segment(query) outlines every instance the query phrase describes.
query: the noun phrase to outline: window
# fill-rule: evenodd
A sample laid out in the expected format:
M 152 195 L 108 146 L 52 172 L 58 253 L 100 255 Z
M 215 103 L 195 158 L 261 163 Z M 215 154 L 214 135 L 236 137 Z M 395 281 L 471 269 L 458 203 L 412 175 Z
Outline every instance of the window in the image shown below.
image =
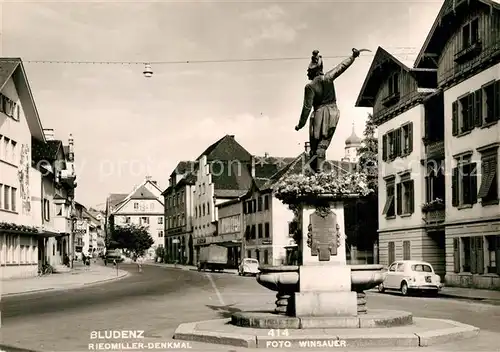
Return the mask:
M 388 245 L 388 263 L 390 264 L 394 262 L 395 260 L 395 246 L 394 242 L 389 242 Z M 395 266 L 393 265 L 394 268 L 395 269 Z M 394 270 L 390 270 L 393 271 L 395 271 Z
M 256 227 L 255 225 L 251 225 L 251 237 L 249 238 L 253 239 L 256 239 Z
M 422 264 L 418 264 L 416 265 L 412 265 L 411 267 L 412 271 L 417 272 L 424 272 L 431 273 L 433 272 L 432 268 L 428 265 Z
M 207 215 L 210 215 L 210 205 L 208 202 L 206 206 L 207 206 Z
M 141 224 L 149 224 L 149 217 L 141 217 Z
M 158 233 L 158 237 L 161 238 L 162 238 L 164 234 L 162 230 L 159 230 Z
M 257 199 L 253 199 L 252 202 L 252 211 L 254 214 L 257 210 Z
M 56 216 L 63 216 L 63 206 L 60 204 L 56 204 Z
M 206 211 L 205 204 L 203 204 L 202 207 L 202 215 L 205 216 L 206 215 Z
M 482 123 L 486 124 L 494 122 L 500 119 L 500 81 L 496 81 L 489 84 L 483 88 L 484 101 L 485 113 L 480 116 L 477 126 L 481 126 Z M 483 104 L 483 101 L 480 102 Z
M 466 271 L 468 265 L 469 272 L 473 274 L 484 274 L 484 240 L 483 236 L 476 236 L 474 237 L 463 238 L 464 248 L 464 257 L 466 258 L 464 261 L 464 271 Z
M 397 263 L 392 264 L 389 268 L 389 271 L 394 272 L 396 271 Z M 389 245 L 392 243 L 394 242 L 389 242 Z
M 44 220 L 46 221 L 50 221 L 50 203 L 48 199 L 44 199 L 43 202 L 43 210 Z
M 256 255 L 256 259 L 260 264 L 260 250 L 258 249 L 255 250 Z
M 257 238 L 262 238 L 264 237 L 263 228 L 263 224 L 258 224 L 258 231 Z
M 497 260 L 500 260 L 500 234 L 495 236 L 485 236 L 488 244 L 488 257 L 486 258 L 487 262 L 488 273 L 495 273 L 500 274 L 500 265 L 497 264 Z
M 251 250 L 247 250 L 247 258 L 252 258 L 252 254 Z
M 262 197 L 258 197 L 258 210 L 259 212 L 262 211 L 263 205 L 263 201 Z
M 266 222 L 265 225 L 265 229 L 264 236 L 265 238 L 269 238 L 270 236 L 270 226 L 269 222 Z
M 267 249 L 266 250 L 265 249 L 263 253 L 264 259 L 263 257 L 264 261 L 264 264 L 268 264 L 269 260 L 268 256 L 269 254 Z
M 414 181 L 406 178 L 403 178 L 401 182 L 397 186 L 397 215 L 401 215 L 412 214 L 414 211 Z
M 9 153 L 10 139 L 4 136 L 3 139 L 3 147 L 2 154 L 1 156 L 3 160 L 8 161 L 9 161 Z
M 161 217 L 158 217 L 158 224 L 163 224 L 163 217 L 159 216 Z
M 395 210 L 395 187 L 394 178 L 393 178 L 389 180 L 386 180 L 386 202 L 383 210 L 383 214 L 388 218 L 393 217 L 396 215 Z
M 127 224 L 131 223 L 131 217 L 130 216 L 126 216 L 125 219 L 125 223 Z
M 477 197 L 481 199 L 482 205 L 494 204 L 498 204 L 498 148 L 494 148 L 483 152 L 481 159 L 481 184 L 478 193 Z
M 452 169 L 452 205 L 455 207 L 465 205 L 474 205 L 477 201 L 477 186 L 476 163 L 471 162 L 470 156 L 463 157 L 457 161 L 458 166 Z
M 248 213 L 247 208 L 247 202 L 245 202 L 247 201 L 243 202 L 243 213 L 246 214 Z
M 479 22 L 478 17 L 467 24 L 462 28 L 462 49 L 464 50 L 468 48 L 472 45 L 477 43 L 479 40 Z
M 402 156 L 409 155 L 413 150 L 413 123 L 411 122 L 401 127 L 402 133 Z
M 461 117 L 460 121 L 461 125 L 461 132 L 465 132 L 470 131 L 474 128 L 474 94 L 468 94 L 468 95 L 459 100 L 461 109 Z
M 439 167 L 437 170 L 431 167 L 428 174 L 425 178 L 426 196 L 426 202 L 430 202 L 437 199 L 445 200 L 445 179 L 444 175 L 443 168 Z
M 17 193 L 17 189 L 15 188 L 11 188 L 11 211 L 15 212 L 16 210 Z
M 409 241 L 403 241 L 403 260 L 410 260 L 411 258 L 411 254 L 410 250 L 411 246 L 411 242 Z
M 405 270 L 405 264 L 403 263 L 399 263 L 396 269 L 396 272 L 404 272 Z
M 269 210 L 269 197 L 270 196 L 266 195 L 264 197 L 264 210 Z
M 250 240 L 251 238 L 251 230 L 249 225 L 247 225 L 245 231 L 245 236 L 246 240 Z
M 134 210 L 138 210 L 139 208 L 139 203 L 138 202 L 134 202 Z
M 460 255 L 460 239 L 458 238 L 454 238 L 453 241 L 453 251 L 454 267 L 454 271 L 455 273 L 459 273 L 460 271 L 460 264 L 461 260 Z
M 389 96 L 395 95 L 399 93 L 399 73 L 395 73 L 389 77 L 388 88 Z
M 389 132 L 383 136 L 382 145 L 383 143 L 383 151 L 382 156 L 384 161 L 392 160 L 399 156 L 402 156 L 402 141 L 401 143 L 402 136 L 401 129 L 399 128 Z

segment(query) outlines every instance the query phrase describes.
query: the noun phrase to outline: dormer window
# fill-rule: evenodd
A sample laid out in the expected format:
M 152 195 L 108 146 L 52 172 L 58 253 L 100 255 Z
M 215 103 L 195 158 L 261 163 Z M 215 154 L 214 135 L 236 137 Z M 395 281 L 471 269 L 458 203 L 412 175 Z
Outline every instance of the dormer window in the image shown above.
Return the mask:
M 464 50 L 475 44 L 479 41 L 479 22 L 478 17 L 465 25 L 462 29 L 462 49 Z
M 395 73 L 391 76 L 390 76 L 388 84 L 389 94 L 387 95 L 392 96 L 396 94 L 399 93 L 399 74 L 397 73 Z

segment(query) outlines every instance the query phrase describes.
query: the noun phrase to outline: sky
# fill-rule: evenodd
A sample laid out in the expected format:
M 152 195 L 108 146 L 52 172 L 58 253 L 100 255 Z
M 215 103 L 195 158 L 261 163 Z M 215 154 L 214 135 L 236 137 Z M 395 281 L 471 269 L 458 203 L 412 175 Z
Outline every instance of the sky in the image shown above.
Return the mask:
M 369 110 L 354 105 L 378 45 L 406 61 L 414 61 L 443 1 L 291 1 L 285 2 L 175 1 L 11 1 L 2 4 L 2 57 L 22 57 L 44 129 L 53 128 L 57 138 L 66 142 L 70 133 L 74 135 L 77 182 L 76 198 L 83 205 L 102 207 L 109 193 L 128 193 L 148 175 L 157 181 L 162 189 L 167 188 L 169 176 L 180 160 L 194 160 L 211 144 L 229 133 L 252 154 L 292 157 L 301 153 L 308 138 L 308 127 L 298 132 L 293 129 L 298 122 L 302 106 L 307 67 L 312 50 L 318 49 L 324 58 L 325 71 L 351 54 L 352 47 L 372 49 L 373 53 L 365 53 L 335 82 L 341 118 L 328 153 L 330 160 L 344 157 L 345 140 L 354 128 L 361 137 Z M 180 61 L 260 59 L 258 58 L 304 58 L 297 60 L 244 62 L 168 64 L 164 62 Z M 139 64 L 70 64 L 29 62 L 38 61 L 82 61 L 131 62 Z M 147 79 L 142 74 L 145 62 L 152 62 L 153 76 Z

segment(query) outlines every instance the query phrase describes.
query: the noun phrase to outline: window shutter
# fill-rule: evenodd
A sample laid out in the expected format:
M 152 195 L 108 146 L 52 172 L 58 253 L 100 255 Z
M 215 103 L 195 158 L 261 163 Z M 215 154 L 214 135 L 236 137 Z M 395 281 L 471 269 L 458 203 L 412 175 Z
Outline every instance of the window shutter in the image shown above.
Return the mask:
M 477 263 L 476 246 L 476 242 L 475 237 L 469 237 L 470 243 L 470 256 L 471 262 L 470 267 L 471 265 L 470 272 L 474 274 L 477 273 Z
M 454 136 L 458 135 L 458 127 L 459 129 L 458 122 L 458 101 L 454 101 L 452 105 L 452 135 Z
M 403 151 L 402 144 L 402 129 L 400 128 L 396 130 L 396 147 L 397 145 L 396 152 L 396 156 L 402 156 L 403 153 L 401 152 Z
M 397 194 L 396 201 L 397 211 L 397 215 L 401 215 L 402 213 L 402 185 L 403 184 L 399 183 L 397 185 Z
M 459 195 L 458 178 L 459 174 L 458 167 L 454 167 L 452 171 L 452 206 L 456 208 L 459 204 Z
M 474 107 L 474 116 L 475 124 L 476 128 L 481 126 L 483 121 L 482 108 L 482 90 L 480 89 L 474 93 L 474 98 L 475 102 Z
M 476 238 L 475 236 L 476 242 L 476 253 L 477 257 L 476 262 L 476 272 L 479 274 L 484 274 L 484 251 L 483 246 L 484 244 L 484 240 L 482 236 L 477 236 Z
M 413 149 L 413 122 L 410 122 L 409 126 L 408 124 L 408 132 L 409 148 L 408 153 L 412 153 Z
M 496 248 L 495 255 L 496 253 L 496 258 L 499 258 L 497 259 L 496 260 L 496 273 L 500 275 L 500 239 L 500 235 L 497 235 L 496 238 L 496 243 L 495 250 Z
M 454 264 L 454 271 L 455 273 L 459 273 L 460 271 L 460 256 L 459 243 L 460 239 L 458 238 L 454 238 L 453 241 L 453 248 Z
M 382 159 L 383 161 L 387 161 L 387 153 L 388 149 L 387 142 L 387 134 L 384 134 L 382 138 Z
M 472 130 L 474 127 L 474 93 L 468 95 L 467 100 L 468 105 L 467 118 L 468 123 L 467 126 L 468 127 L 467 130 Z
M 500 119 L 500 81 L 496 81 L 494 84 L 494 99 L 493 97 L 494 103 L 494 118 L 491 120 L 498 119 L 496 120 Z
M 477 163 L 471 163 L 470 166 L 469 172 L 470 192 L 470 196 L 471 204 L 473 204 L 477 203 L 477 193 L 478 195 L 477 188 Z
M 409 197 L 410 195 L 410 202 L 409 207 L 410 205 L 409 213 L 412 214 L 414 213 L 415 207 L 415 203 L 414 205 L 415 200 L 414 193 L 414 180 L 412 180 L 408 182 L 408 184 L 410 188 Z

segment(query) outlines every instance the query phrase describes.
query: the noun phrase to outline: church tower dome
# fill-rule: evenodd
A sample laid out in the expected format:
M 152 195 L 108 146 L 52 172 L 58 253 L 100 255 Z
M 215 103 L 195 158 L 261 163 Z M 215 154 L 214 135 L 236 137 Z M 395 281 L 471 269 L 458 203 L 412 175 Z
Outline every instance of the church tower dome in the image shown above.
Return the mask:
M 354 122 L 351 135 L 346 139 L 345 143 L 346 147 L 351 146 L 360 146 L 362 141 L 362 139 L 356 135 L 355 131 Z

